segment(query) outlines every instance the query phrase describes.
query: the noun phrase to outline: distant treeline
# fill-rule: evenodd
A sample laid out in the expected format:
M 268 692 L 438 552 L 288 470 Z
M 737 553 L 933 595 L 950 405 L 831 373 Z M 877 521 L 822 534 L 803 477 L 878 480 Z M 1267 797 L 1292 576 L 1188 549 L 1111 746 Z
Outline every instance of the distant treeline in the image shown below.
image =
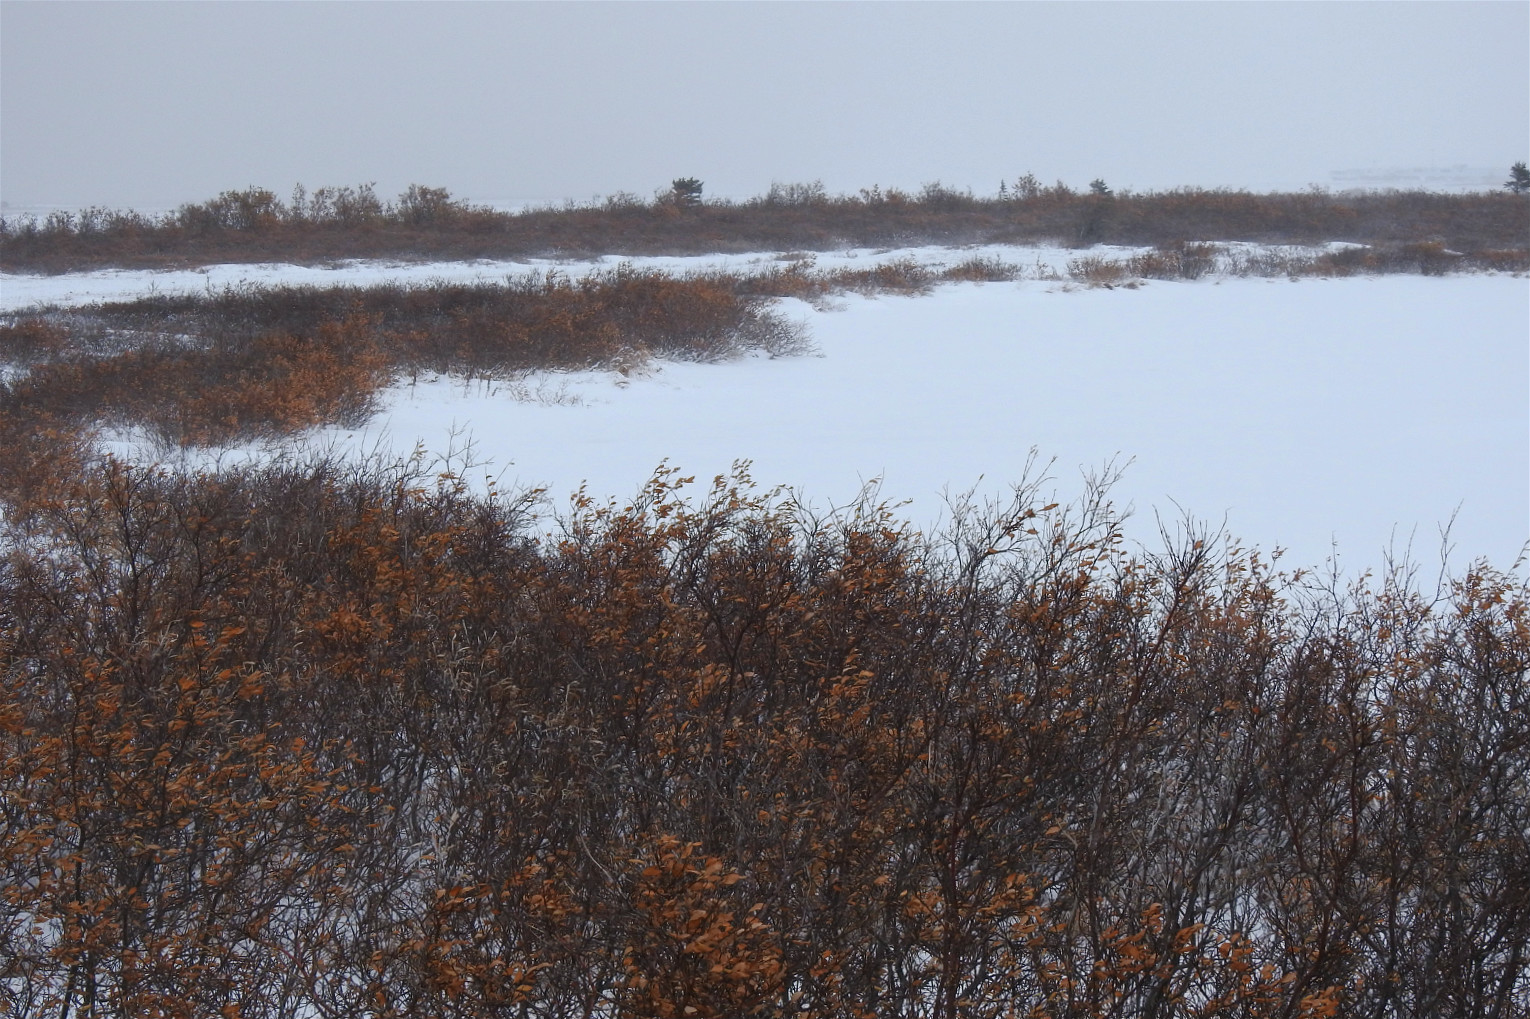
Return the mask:
M 1270 193 L 1193 189 L 1146 193 L 1113 193 L 1102 181 L 1081 192 L 1061 183 L 1044 187 L 1029 174 L 985 198 L 932 183 L 917 192 L 872 188 L 855 195 L 828 195 L 820 184 L 779 185 L 750 201 L 702 200 L 701 182 L 685 178 L 650 201 L 625 193 L 586 204 L 502 212 L 460 201 L 443 189 L 412 185 L 393 201 L 381 199 L 370 185 L 297 190 L 286 200 L 255 186 L 157 216 L 98 208 L 0 220 L 0 267 L 8 271 L 56 272 L 105 266 L 171 266 L 233 261 L 314 262 L 337 258 L 382 257 L 445 259 L 803 250 L 920 244 L 1025 243 L 1168 245 L 1196 241 L 1321 242 L 1338 240 L 1379 245 L 1434 243 L 1468 255 L 1530 249 L 1530 200 L 1509 192 L 1454 194 L 1408 191 Z
M 0 525 L 0 1010 L 11 1016 L 735 1019 L 1002 1019 L 1418 1017 L 1512 1019 L 1530 999 L 1530 610 L 1524 586 L 1482 567 L 1427 596 L 1398 572 L 1351 590 L 1275 575 L 1251 555 L 1192 534 L 1148 555 L 1129 554 L 1102 490 L 1059 508 L 1029 482 L 1004 509 L 960 513 L 944 533 L 923 538 L 871 504 L 826 517 L 725 482 L 692 501 L 662 472 L 629 509 L 579 505 L 548 540 L 518 498 L 469 496 L 452 465 L 345 466 L 321 460 L 200 476 L 85 462 L 25 497 L 11 485 Z

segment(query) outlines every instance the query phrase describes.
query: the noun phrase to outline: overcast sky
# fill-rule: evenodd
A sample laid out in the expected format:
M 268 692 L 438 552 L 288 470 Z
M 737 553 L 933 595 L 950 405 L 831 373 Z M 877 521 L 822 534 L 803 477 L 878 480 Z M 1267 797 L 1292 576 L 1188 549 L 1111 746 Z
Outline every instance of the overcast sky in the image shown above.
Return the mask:
M 49 205 L 161 208 L 255 183 L 275 190 L 374 181 L 387 197 L 418 181 L 479 201 L 585 199 L 626 189 L 646 196 L 678 175 L 703 178 L 709 195 L 749 197 L 777 182 L 820 180 L 833 192 L 940 181 L 983 194 L 1026 171 L 1079 186 L 1096 177 L 1137 190 L 1189 185 L 1265 188 L 1335 183 L 1334 171 L 1466 166 L 1506 177 L 1509 163 L 1530 157 L 1530 3 L 837 4 L 69 3 L 0 2 L 0 195 L 12 209 Z

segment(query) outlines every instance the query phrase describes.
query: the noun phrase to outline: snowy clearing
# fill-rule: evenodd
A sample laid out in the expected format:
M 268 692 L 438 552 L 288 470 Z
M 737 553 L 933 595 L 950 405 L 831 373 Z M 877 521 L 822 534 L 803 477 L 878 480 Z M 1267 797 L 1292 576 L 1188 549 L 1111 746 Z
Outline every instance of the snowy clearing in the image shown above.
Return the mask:
M 1187 514 L 1264 549 L 1288 548 L 1284 565 L 1322 565 L 1337 548 L 1345 572 L 1381 566 L 1387 549 L 1411 548 L 1426 567 L 1439 562 L 1440 528 L 1452 520 L 1453 564 L 1483 557 L 1505 569 L 1517 560 L 1530 533 L 1530 292 L 1522 277 L 1476 276 L 1154 282 L 1135 290 L 1082 288 L 1054 281 L 946 285 L 923 297 L 840 297 L 825 309 L 785 300 L 781 309 L 806 325 L 817 356 L 710 364 L 656 362 L 637 372 L 537 373 L 511 381 L 402 380 L 365 431 L 323 430 L 304 441 L 358 451 L 439 453 L 468 442 L 502 486 L 545 486 L 556 507 L 583 483 L 595 496 L 628 499 L 662 461 L 705 481 L 745 459 L 762 486 L 786 485 L 814 504 L 844 503 L 875 478 L 911 521 L 926 527 L 943 513 L 945 492 L 1002 495 L 1036 450 L 1066 498 L 1080 491 L 1079 473 L 1130 462 L 1114 496 L 1134 509 L 1133 537 L 1153 543 L 1160 518 L 1172 528 Z M 229 284 L 470 280 L 549 268 L 576 274 L 617 260 L 570 263 L 347 264 L 328 269 L 223 265 L 200 273 L 105 273 L 4 279 L 5 309 Z M 1063 274 L 1076 249 L 992 248 L 858 252 L 816 256 L 820 268 L 912 257 L 939 266 L 983 255 Z M 636 266 L 671 270 L 764 268 L 782 256 L 631 259 Z M 117 451 L 146 456 L 143 446 L 118 441 Z M 1125 249 L 1094 249 L 1090 255 L 1125 256 Z
M 1021 476 L 1032 448 L 1051 460 L 1063 495 L 1077 494 L 1080 473 L 1132 460 L 1115 495 L 1137 509 L 1136 537 L 1153 538 L 1155 511 L 1173 525 L 1185 511 L 1267 549 L 1286 547 L 1290 564 L 1319 565 L 1337 545 L 1345 567 L 1380 565 L 1383 549 L 1412 542 L 1420 560 L 1438 562 L 1439 526 L 1454 517 L 1455 561 L 1480 557 L 1508 567 L 1530 535 L 1530 355 L 1527 350 L 1530 292 L 1512 278 L 1389 278 L 1334 281 L 1154 284 L 1137 291 L 1086 290 L 1068 293 L 1040 284 L 964 284 L 918 298 L 845 298 L 839 311 L 797 306 L 823 356 L 714 365 L 665 363 L 638 379 L 590 373 L 528 378 L 521 383 L 533 399 L 510 399 L 494 388 L 444 380 L 397 388 L 368 433 L 330 433 L 353 448 L 445 449 L 454 429 L 516 484 L 547 486 L 557 502 L 584 481 L 597 496 L 630 497 L 661 459 L 704 480 L 747 458 L 759 483 L 790 485 L 813 502 L 847 502 L 868 479 L 881 478 L 884 497 L 913 500 L 906 515 L 922 525 L 939 515 L 943 490 L 998 494 Z

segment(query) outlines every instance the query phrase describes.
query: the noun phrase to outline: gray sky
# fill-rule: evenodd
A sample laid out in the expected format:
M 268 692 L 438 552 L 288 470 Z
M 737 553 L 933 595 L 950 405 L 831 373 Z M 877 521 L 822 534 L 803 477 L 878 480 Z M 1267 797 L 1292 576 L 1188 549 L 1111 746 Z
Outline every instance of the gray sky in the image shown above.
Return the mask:
M 0 2 L 0 195 L 13 208 L 49 205 L 160 208 L 256 183 L 276 190 L 375 181 L 385 197 L 416 181 L 477 200 L 586 198 L 625 189 L 646 196 L 678 175 L 703 178 L 708 194 L 749 197 L 777 181 L 822 180 L 831 192 L 941 181 L 985 195 L 1027 170 L 1079 186 L 1098 175 L 1120 189 L 1193 185 L 1265 188 L 1334 183 L 1334 170 L 1461 166 L 1485 168 L 1503 180 L 1512 161 L 1530 158 L 1530 3 L 912 4 L 66 3 Z

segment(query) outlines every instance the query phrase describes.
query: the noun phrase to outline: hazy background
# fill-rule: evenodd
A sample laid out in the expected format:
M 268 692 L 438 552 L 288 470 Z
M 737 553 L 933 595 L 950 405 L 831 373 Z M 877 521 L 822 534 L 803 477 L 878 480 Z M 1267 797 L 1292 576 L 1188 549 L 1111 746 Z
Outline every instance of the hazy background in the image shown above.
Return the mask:
M 1365 186 L 1494 186 L 1515 160 L 1530 158 L 1530 3 L 1412 4 L 581 4 L 5 3 L 0 4 L 0 195 L 12 210 L 60 205 L 162 208 L 253 183 L 277 190 L 375 181 L 385 197 L 416 181 L 480 201 L 584 199 L 625 189 L 646 196 L 678 175 L 703 178 L 709 195 L 749 197 L 778 181 L 822 180 L 831 192 L 939 181 L 985 194 L 1026 171 L 1079 186 L 1098 176 L 1118 188 Z

